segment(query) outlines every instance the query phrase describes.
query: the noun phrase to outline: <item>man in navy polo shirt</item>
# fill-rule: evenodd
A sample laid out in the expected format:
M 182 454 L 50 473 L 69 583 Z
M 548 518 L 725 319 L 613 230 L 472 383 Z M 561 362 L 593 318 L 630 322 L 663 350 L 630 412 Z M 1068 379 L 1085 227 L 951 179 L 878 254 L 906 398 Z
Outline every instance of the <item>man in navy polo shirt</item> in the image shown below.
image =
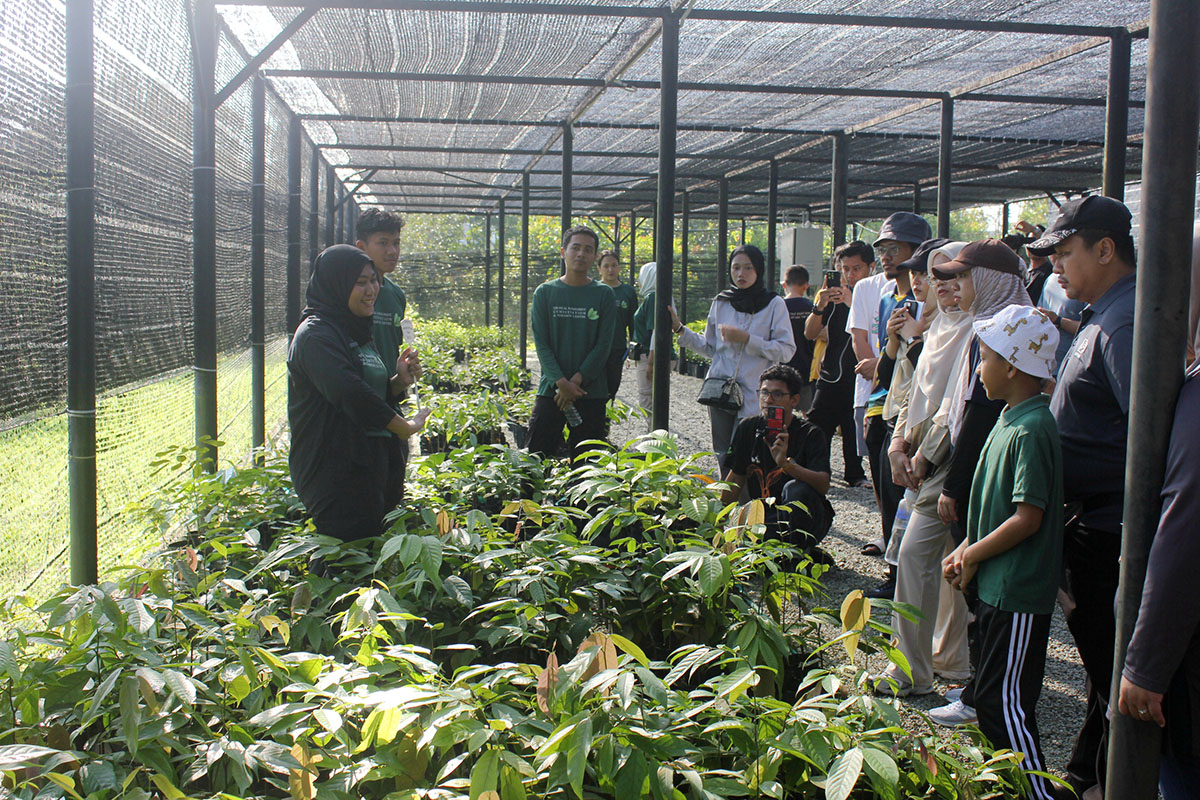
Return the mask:
M 1061 438 L 1065 503 L 1064 560 L 1067 595 L 1073 604 L 1066 616 L 1088 678 L 1088 708 L 1066 775 L 1079 794 L 1104 780 L 1108 724 L 1107 715 L 1115 641 L 1114 600 L 1118 584 L 1134 317 L 1136 257 L 1131 232 L 1131 213 L 1121 202 L 1102 196 L 1091 196 L 1065 203 L 1046 235 L 1026 247 L 1036 255 L 1056 254 L 1056 268 L 1069 297 L 1089 303 L 1082 313 L 1081 326 L 1061 368 L 1051 404 Z

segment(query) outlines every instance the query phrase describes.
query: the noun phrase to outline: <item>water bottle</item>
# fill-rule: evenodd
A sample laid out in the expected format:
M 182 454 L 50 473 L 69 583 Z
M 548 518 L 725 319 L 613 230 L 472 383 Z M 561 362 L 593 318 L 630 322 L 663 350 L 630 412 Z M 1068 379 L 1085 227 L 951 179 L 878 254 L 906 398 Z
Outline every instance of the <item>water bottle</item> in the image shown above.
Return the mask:
M 889 553 L 898 553 L 900 543 L 903 539 L 905 531 L 911 516 L 911 508 L 916 500 L 916 492 L 911 489 L 907 489 L 897 508 L 888 549 Z
M 563 411 L 568 425 L 572 428 L 578 427 L 582 422 L 581 416 L 577 408 L 572 403 Z

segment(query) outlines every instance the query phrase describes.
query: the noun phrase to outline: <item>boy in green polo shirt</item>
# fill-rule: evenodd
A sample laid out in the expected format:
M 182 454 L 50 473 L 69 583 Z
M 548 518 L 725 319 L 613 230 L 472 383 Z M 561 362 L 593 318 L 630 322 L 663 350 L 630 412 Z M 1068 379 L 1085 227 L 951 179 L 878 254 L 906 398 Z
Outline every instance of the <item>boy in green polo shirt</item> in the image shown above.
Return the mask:
M 529 424 L 528 445 L 530 453 L 557 456 L 563 445 L 563 425 L 572 420 L 568 443 L 573 457 L 579 452 L 583 441 L 606 438 L 606 407 L 609 395 L 606 368 L 617 318 L 614 291 L 588 274 L 596 259 L 598 236 L 589 227 L 577 226 L 564 232 L 561 254 L 565 265 L 565 275 L 538 286 L 532 297 L 531 326 L 536 350 L 541 367 L 541 377 Z
M 373 206 L 363 211 L 359 217 L 355 227 L 356 246 L 368 254 L 379 274 L 380 284 L 373 315 L 372 336 L 375 348 L 383 364 L 393 371 L 402 350 L 403 336 L 401 324 L 406 312 L 406 295 L 388 276 L 394 272 L 398 263 L 400 235 L 404 222 L 400 216 Z M 393 437 L 388 447 L 389 479 L 385 492 L 385 499 L 390 510 L 403 500 L 407 457 L 409 452 L 409 441 Z M 417 359 L 412 351 L 406 351 L 406 362 L 411 365 Z M 420 368 L 418 361 L 416 369 L 418 376 Z
M 1032 307 L 1010 305 L 989 319 L 974 322 L 981 355 L 979 374 L 990 400 L 1002 399 L 1008 404 L 988 437 L 973 477 L 967 524 L 967 538 L 943 563 L 944 577 L 955 589 L 965 590 L 974 579 L 978 600 L 976 621 L 980 652 L 976 676 L 957 702 L 975 706 L 979 727 L 995 746 L 1025 753 L 1025 769 L 1047 771 L 1041 750 L 1035 711 L 1043 680 L 1050 624 L 1061 569 L 1063 518 L 1062 458 L 1057 428 L 1042 387 L 1052 377 L 1058 334 L 1046 317 Z M 1026 797 L 1051 800 L 1054 795 L 1047 780 L 1032 774 Z

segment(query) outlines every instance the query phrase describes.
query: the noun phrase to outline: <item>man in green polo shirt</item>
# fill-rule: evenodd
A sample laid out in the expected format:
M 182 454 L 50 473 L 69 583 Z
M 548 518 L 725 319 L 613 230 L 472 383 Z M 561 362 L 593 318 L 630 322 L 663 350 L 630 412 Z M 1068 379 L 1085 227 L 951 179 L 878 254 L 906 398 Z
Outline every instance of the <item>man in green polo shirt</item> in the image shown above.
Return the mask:
M 368 254 L 380 276 L 380 287 L 374 308 L 372 332 L 375 348 L 383 364 L 393 370 L 401 353 L 404 339 L 401 324 L 406 312 L 406 295 L 389 277 L 396 269 L 398 263 L 400 234 L 404 224 L 403 219 L 394 213 L 372 206 L 362 212 L 356 225 L 356 246 Z M 385 495 L 389 510 L 403 500 L 407 456 L 409 452 L 408 441 L 393 437 L 388 448 L 389 462 L 389 480 Z
M 583 441 L 605 438 L 606 406 L 609 395 L 606 366 L 611 350 L 617 317 L 614 293 L 611 288 L 588 275 L 595 261 L 599 242 L 596 232 L 578 225 L 564 232 L 561 254 L 565 267 L 565 274 L 538 287 L 532 298 L 531 324 L 535 346 L 541 367 L 541 377 L 529 425 L 529 452 L 557 457 L 562 448 L 564 423 L 571 422 L 567 443 L 573 456 L 580 452 Z

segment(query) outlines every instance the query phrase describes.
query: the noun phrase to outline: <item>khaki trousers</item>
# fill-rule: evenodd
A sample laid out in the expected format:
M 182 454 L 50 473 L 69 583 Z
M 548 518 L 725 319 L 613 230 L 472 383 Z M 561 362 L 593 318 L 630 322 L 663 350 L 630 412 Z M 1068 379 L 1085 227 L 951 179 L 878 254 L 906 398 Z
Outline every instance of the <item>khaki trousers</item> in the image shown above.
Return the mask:
M 954 547 L 949 527 L 934 516 L 915 511 L 911 516 L 900 546 L 895 601 L 914 605 L 924 617 L 917 622 L 910 622 L 898 614 L 893 614 L 893 624 L 898 641 L 898 647 L 907 659 L 912 670 L 912 686 L 919 689 L 931 688 L 934 671 L 949 679 L 966 680 L 970 674 L 967 638 L 967 607 L 962 595 L 950 587 L 942 577 L 941 561 Z M 899 671 L 891 667 L 888 672 L 896 676 Z

